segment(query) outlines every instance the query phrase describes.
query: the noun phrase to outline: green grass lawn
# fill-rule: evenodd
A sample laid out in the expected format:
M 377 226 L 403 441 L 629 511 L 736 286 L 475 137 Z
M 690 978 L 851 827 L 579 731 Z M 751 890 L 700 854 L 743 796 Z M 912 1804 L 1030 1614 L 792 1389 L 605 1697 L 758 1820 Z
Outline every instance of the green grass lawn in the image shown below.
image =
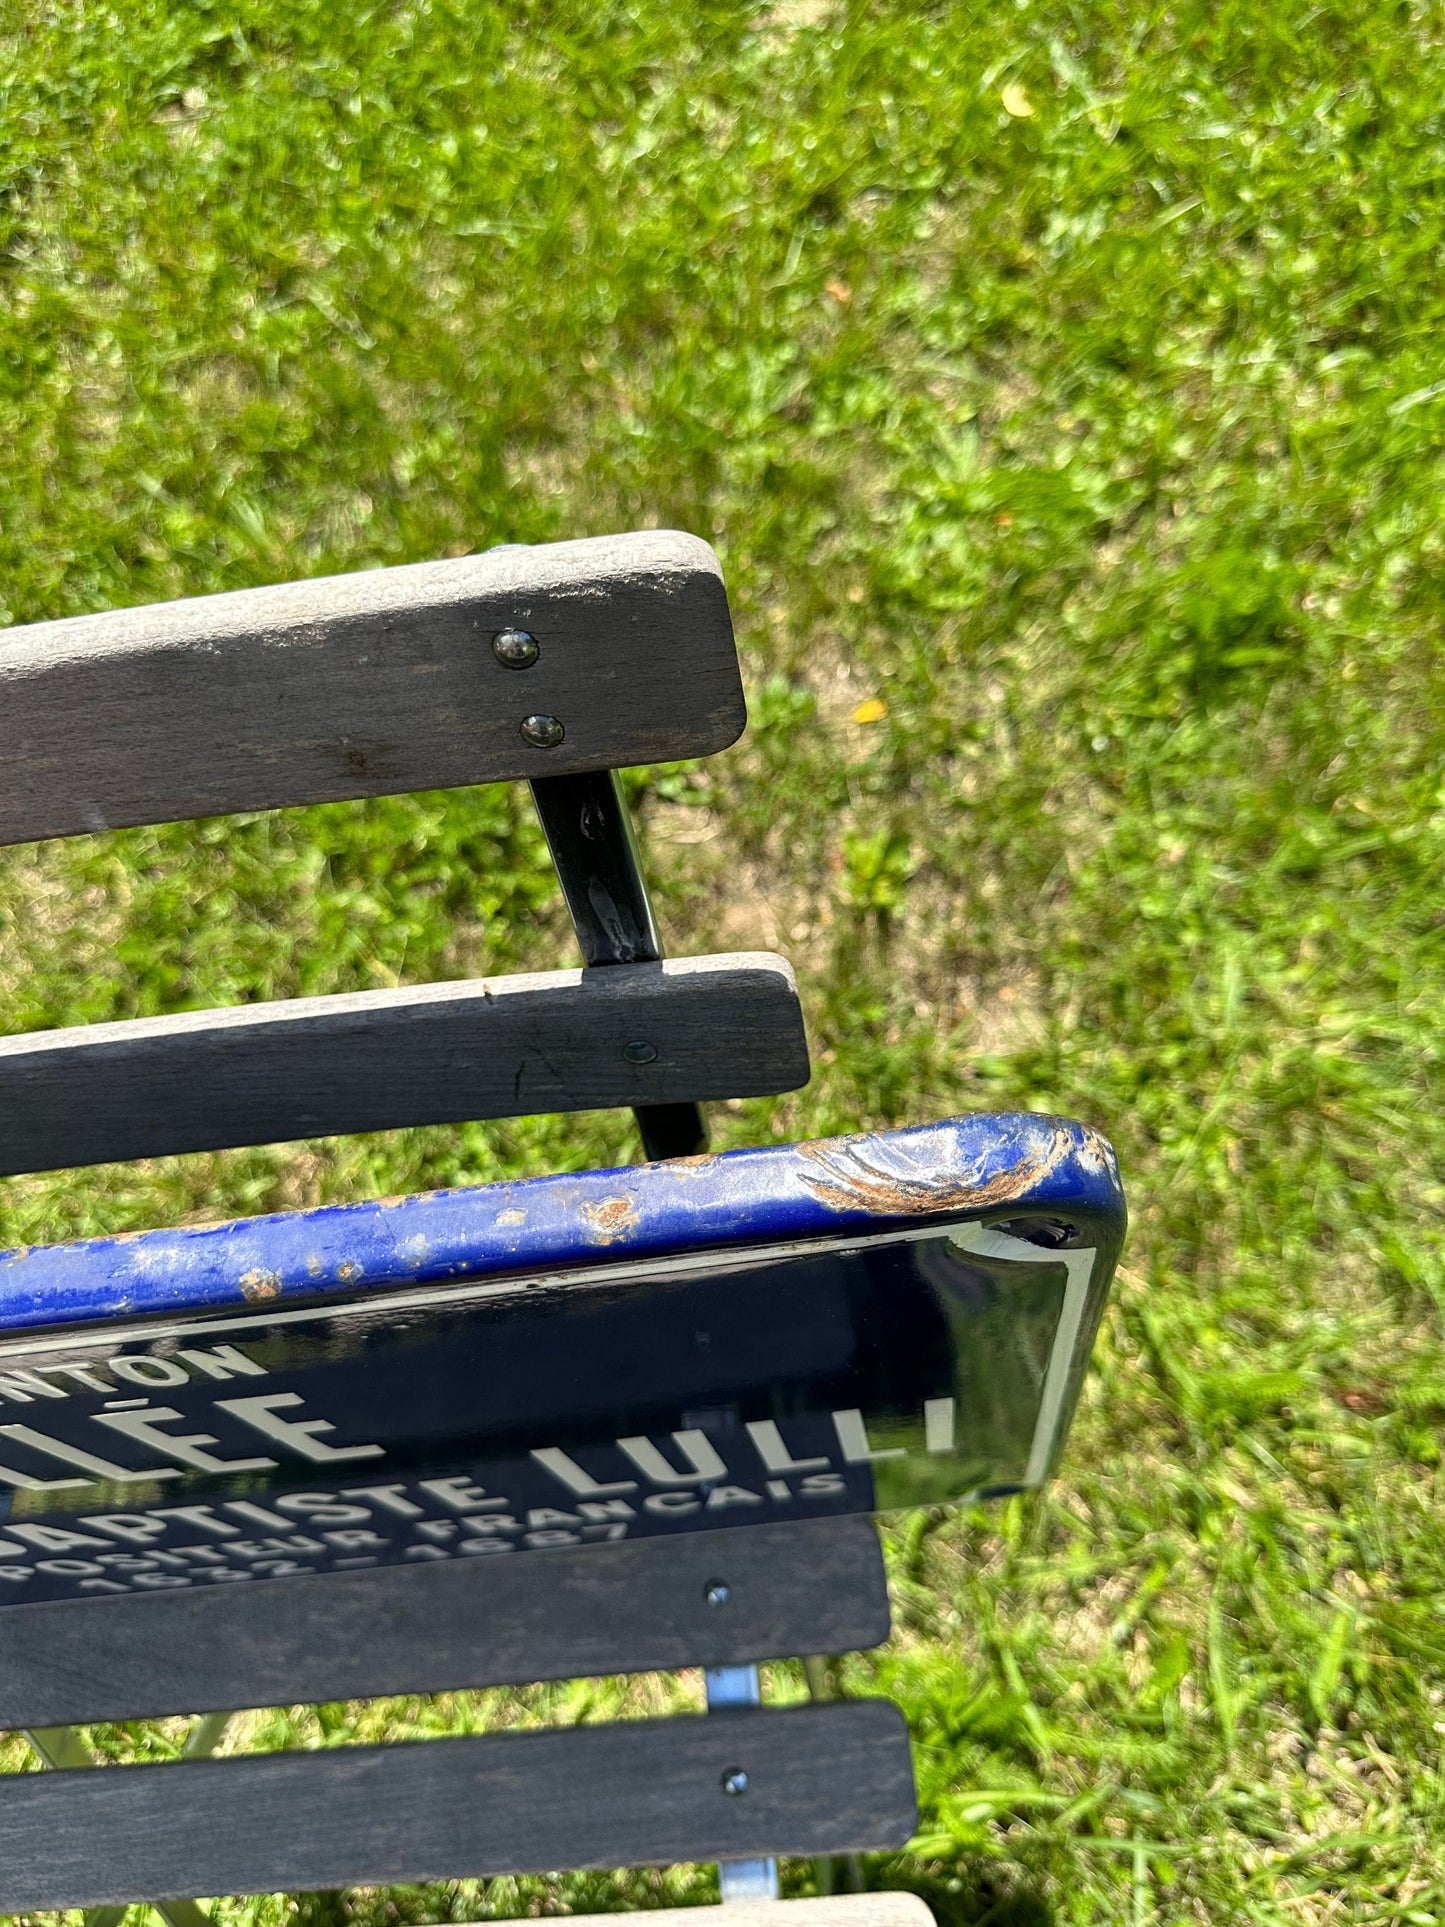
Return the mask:
M 1445 1130 L 1440 1119 L 1445 814 L 1445 12 L 1436 4 L 902 4 L 245 0 L 9 0 L 0 85 L 0 602 L 11 621 L 654 523 L 713 540 L 731 586 L 753 720 L 744 745 L 714 761 L 630 777 L 671 949 L 780 948 L 800 970 L 817 1070 L 801 1096 L 716 1108 L 714 1138 L 728 1146 L 994 1107 L 1062 1110 L 1101 1126 L 1120 1150 L 1135 1226 L 1062 1478 L 1044 1502 L 909 1519 L 892 1534 L 897 1633 L 845 1681 L 901 1698 L 916 1733 L 925 1820 L 910 1853 L 869 1865 L 875 1885 L 917 1887 L 949 1927 L 1103 1923 L 1435 1923 L 1445 1911 L 1445 1594 L 1440 1423 L 1445 1414 Z M 0 869 L 0 983 L 6 1030 L 573 961 L 568 930 L 524 791 L 511 788 L 322 808 L 8 851 Z M 630 1122 L 607 1116 L 401 1133 L 10 1182 L 0 1195 L 5 1244 L 635 1158 Z M 219 1905 L 221 1921 L 417 1922 L 709 1897 L 710 1872 L 679 1871 Z M 640 1681 L 248 1716 L 237 1744 L 326 1743 L 394 1731 L 589 1717 L 696 1696 L 696 1682 Z M 107 1753 L 173 1750 L 176 1726 L 95 1730 Z

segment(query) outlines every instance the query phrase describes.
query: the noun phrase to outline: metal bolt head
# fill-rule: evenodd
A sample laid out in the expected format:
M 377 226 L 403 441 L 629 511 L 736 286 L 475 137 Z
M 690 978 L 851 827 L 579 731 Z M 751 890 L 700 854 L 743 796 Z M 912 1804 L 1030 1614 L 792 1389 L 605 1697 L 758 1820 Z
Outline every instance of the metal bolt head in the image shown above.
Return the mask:
M 634 1065 L 646 1065 L 656 1061 L 659 1054 L 657 1047 L 649 1041 L 640 1039 L 630 1041 L 624 1045 L 622 1054 L 627 1062 Z
M 735 1767 L 726 1770 L 721 1777 L 722 1791 L 731 1796 L 740 1796 L 747 1791 L 749 1782 L 746 1770 Z
M 726 1582 L 721 1580 L 712 1580 L 706 1586 L 704 1592 L 705 1602 L 711 1607 L 719 1607 L 727 1604 L 730 1598 L 730 1588 Z
M 525 717 L 520 726 L 520 733 L 524 741 L 533 747 L 549 749 L 557 747 L 564 740 L 565 730 L 560 719 L 552 715 L 536 714 Z
M 513 670 L 525 669 L 536 662 L 540 653 L 538 641 L 530 632 L 517 628 L 506 628 L 496 634 L 492 642 L 493 653 L 499 663 Z

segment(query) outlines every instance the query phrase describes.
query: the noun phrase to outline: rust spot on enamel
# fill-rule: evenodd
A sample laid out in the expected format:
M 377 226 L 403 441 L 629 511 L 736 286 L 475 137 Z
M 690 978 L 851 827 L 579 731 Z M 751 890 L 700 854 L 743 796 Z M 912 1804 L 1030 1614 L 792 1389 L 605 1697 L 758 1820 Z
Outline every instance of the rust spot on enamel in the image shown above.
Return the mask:
M 281 1280 L 276 1272 L 262 1268 L 255 1268 L 241 1275 L 238 1284 L 243 1297 L 250 1303 L 262 1302 L 278 1297 L 281 1287 Z
M 581 1214 L 588 1227 L 594 1242 L 607 1245 L 625 1237 L 640 1221 L 639 1214 L 633 1199 L 624 1194 L 604 1199 L 594 1204 L 583 1204 Z
M 1048 1133 L 1047 1141 L 1016 1164 L 982 1181 L 957 1173 L 924 1174 L 887 1169 L 868 1153 L 875 1140 L 866 1137 L 808 1142 L 796 1147 L 800 1156 L 820 1168 L 803 1174 L 803 1184 L 827 1208 L 840 1211 L 864 1210 L 894 1216 L 924 1216 L 960 1210 L 978 1210 L 1015 1201 L 1049 1176 L 1076 1146 L 1071 1132 L 1057 1128 Z

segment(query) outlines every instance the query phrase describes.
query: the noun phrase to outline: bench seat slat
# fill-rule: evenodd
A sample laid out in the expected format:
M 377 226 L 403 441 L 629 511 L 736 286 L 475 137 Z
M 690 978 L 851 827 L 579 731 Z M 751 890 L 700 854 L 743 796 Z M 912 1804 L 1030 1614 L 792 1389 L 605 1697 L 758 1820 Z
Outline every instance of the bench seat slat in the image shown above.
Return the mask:
M 673 1669 L 872 1648 L 889 1636 L 889 1604 L 876 1530 L 868 1518 L 844 1517 L 762 1525 L 485 1560 L 471 1559 L 225 1586 L 6 1607 L 0 1673 L 0 1728 L 21 1728 Z M 709 1605 L 706 1590 L 718 1580 L 729 1589 L 726 1602 Z
M 634 765 L 710 754 L 737 740 L 746 715 L 724 586 L 714 551 L 693 535 L 650 531 L 529 547 L 24 625 L 0 636 L 0 688 L 6 723 L 6 783 L 0 801 L 0 844 L 207 815 Z M 494 636 L 509 627 L 529 630 L 540 646 L 532 666 L 509 669 L 493 651 Z M 560 719 L 565 735 L 555 747 L 533 747 L 519 731 L 533 713 Z
M 907 1732 L 900 1712 L 886 1701 L 851 1703 L 371 1747 L 348 1747 L 166 1765 L 7 1776 L 0 1786 L 0 1910 L 13 1911 L 264 1891 L 298 1892 L 477 1875 L 844 1852 L 904 1845 L 917 1820 Z M 747 1790 L 729 1795 L 723 1779 L 741 1769 Z
M 784 959 L 760 953 L 737 954 L 328 996 L 27 1034 L 0 1040 L 0 1174 L 431 1123 L 779 1093 L 808 1080 L 807 1050 L 795 981 Z M 656 1050 L 653 1060 L 633 1064 L 623 1050 L 639 1040 Z

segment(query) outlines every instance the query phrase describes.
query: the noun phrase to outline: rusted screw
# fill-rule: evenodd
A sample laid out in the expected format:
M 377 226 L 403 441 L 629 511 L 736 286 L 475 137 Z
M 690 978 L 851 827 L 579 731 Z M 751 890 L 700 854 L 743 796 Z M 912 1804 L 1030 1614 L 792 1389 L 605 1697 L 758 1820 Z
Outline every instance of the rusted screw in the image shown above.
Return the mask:
M 727 1604 L 730 1598 L 730 1588 L 726 1582 L 721 1580 L 713 1580 L 708 1583 L 704 1592 L 705 1601 L 711 1608 Z
M 637 1039 L 624 1044 L 622 1055 L 629 1064 L 643 1065 L 655 1062 L 659 1054 L 657 1047 L 649 1041 Z
M 495 635 L 492 646 L 494 655 L 499 662 L 510 669 L 517 670 L 529 667 L 537 661 L 540 652 L 537 640 L 530 632 L 517 628 L 506 628 Z
M 520 726 L 521 737 L 531 746 L 548 749 L 555 748 L 563 741 L 565 733 L 561 720 L 554 716 L 538 714 L 525 717 Z
M 745 1770 L 735 1767 L 726 1770 L 721 1777 L 722 1791 L 731 1796 L 740 1796 L 748 1790 L 748 1776 Z

